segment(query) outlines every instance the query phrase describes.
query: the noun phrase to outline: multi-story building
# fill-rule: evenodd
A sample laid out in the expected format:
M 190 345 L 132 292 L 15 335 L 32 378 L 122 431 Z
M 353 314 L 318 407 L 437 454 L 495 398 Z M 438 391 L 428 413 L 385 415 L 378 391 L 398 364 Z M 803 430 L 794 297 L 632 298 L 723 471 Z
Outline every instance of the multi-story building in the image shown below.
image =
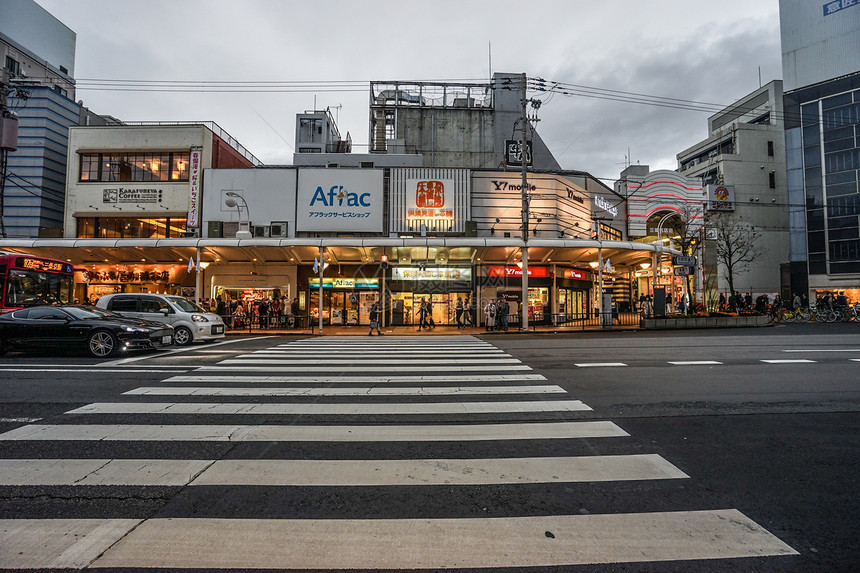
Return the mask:
M 860 152 L 860 7 L 860 3 L 850 0 L 833 0 L 814 3 L 803 0 L 780 0 L 780 16 L 783 68 L 788 199 L 790 206 L 790 288 L 799 294 L 808 292 L 811 299 L 826 292 L 846 291 L 851 301 L 860 301 Z
M 0 64 L 5 70 L 6 83 L 0 81 L 1 100 L 18 119 L 17 149 L 9 152 L 6 173 L 3 220 L 7 237 L 59 236 L 62 230 L 68 127 L 80 123 L 81 106 L 75 102 L 74 67 L 76 34 L 32 0 L 4 0 L 0 5 Z
M 755 262 L 733 273 L 735 291 L 756 295 L 763 293 L 789 295 L 791 287 L 781 281 L 781 265 L 788 262 L 788 204 L 785 177 L 784 120 L 782 82 L 776 79 L 708 118 L 708 138 L 677 154 L 680 174 L 700 181 L 700 188 L 718 186 L 735 195 L 732 201 L 705 202 L 705 228 L 708 229 L 708 219 L 716 213 L 730 213 L 732 221 L 752 226 L 758 235 Z M 703 251 L 707 273 L 717 281 L 708 288 L 725 294 L 729 291 L 726 267 L 715 258 L 716 245 L 706 232 Z

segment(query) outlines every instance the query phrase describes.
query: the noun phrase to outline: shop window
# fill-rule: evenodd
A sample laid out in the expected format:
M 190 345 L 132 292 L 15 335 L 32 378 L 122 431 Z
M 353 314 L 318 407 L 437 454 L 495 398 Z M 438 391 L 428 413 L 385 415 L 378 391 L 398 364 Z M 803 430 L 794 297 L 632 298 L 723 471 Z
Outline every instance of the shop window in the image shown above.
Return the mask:
M 138 153 L 81 153 L 81 160 L 80 181 L 117 182 L 146 182 L 189 181 L 189 166 L 190 152 L 140 152 Z

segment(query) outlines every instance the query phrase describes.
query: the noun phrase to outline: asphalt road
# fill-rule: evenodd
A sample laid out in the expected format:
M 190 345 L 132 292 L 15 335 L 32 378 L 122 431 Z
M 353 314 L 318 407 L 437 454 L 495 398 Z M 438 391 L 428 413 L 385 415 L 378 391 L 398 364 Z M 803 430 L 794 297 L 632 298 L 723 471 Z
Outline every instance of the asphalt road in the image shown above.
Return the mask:
M 12 354 L 0 358 L 0 570 L 98 567 L 107 571 L 296 568 L 404 570 L 490 568 L 541 571 L 856 571 L 860 564 L 854 545 L 859 523 L 857 476 L 860 396 L 860 327 L 849 325 L 793 325 L 757 330 L 485 336 L 491 347 L 472 337 L 375 338 L 317 339 L 307 342 L 295 337 L 250 338 L 101 362 L 83 357 Z M 578 432 L 594 421 L 616 435 L 530 435 L 557 429 Z

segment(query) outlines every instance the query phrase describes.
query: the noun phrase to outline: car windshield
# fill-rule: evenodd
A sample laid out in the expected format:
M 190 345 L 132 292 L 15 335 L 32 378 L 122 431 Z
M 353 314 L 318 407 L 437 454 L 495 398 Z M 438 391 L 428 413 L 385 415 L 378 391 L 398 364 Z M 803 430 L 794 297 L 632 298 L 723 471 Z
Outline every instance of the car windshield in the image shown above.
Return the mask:
M 177 297 L 166 297 L 169 302 L 176 307 L 182 311 L 187 312 L 208 312 L 196 304 L 182 297 L 175 296 Z
M 64 307 L 65 311 L 72 315 L 77 319 L 117 319 L 124 318 L 110 311 L 94 307 L 84 307 L 73 306 L 69 307 Z

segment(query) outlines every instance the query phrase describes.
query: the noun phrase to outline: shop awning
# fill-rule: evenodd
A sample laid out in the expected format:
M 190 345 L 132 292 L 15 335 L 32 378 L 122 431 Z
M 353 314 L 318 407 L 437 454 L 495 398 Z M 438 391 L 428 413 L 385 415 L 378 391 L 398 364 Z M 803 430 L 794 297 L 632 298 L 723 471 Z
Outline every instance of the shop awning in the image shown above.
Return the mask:
M 378 260 L 382 253 L 388 254 L 392 264 L 425 262 L 449 265 L 482 263 L 489 264 L 514 263 L 521 258 L 523 240 L 515 238 L 484 238 L 466 237 L 444 238 L 336 238 L 305 238 L 201 239 L 197 238 L 157 239 L 0 239 L 0 251 L 29 254 L 68 261 L 79 266 L 102 263 L 119 264 L 174 264 L 186 262 L 200 251 L 202 260 L 224 263 L 247 262 L 282 264 L 312 264 L 323 247 L 328 261 L 343 264 L 359 264 Z M 628 241 L 603 241 L 580 239 L 548 239 L 536 238 L 528 241 L 530 264 L 582 265 L 597 259 L 598 249 L 602 247 L 604 259 L 610 258 L 614 266 L 633 266 L 650 261 L 654 252 L 670 255 L 680 255 L 679 251 L 664 246 Z

